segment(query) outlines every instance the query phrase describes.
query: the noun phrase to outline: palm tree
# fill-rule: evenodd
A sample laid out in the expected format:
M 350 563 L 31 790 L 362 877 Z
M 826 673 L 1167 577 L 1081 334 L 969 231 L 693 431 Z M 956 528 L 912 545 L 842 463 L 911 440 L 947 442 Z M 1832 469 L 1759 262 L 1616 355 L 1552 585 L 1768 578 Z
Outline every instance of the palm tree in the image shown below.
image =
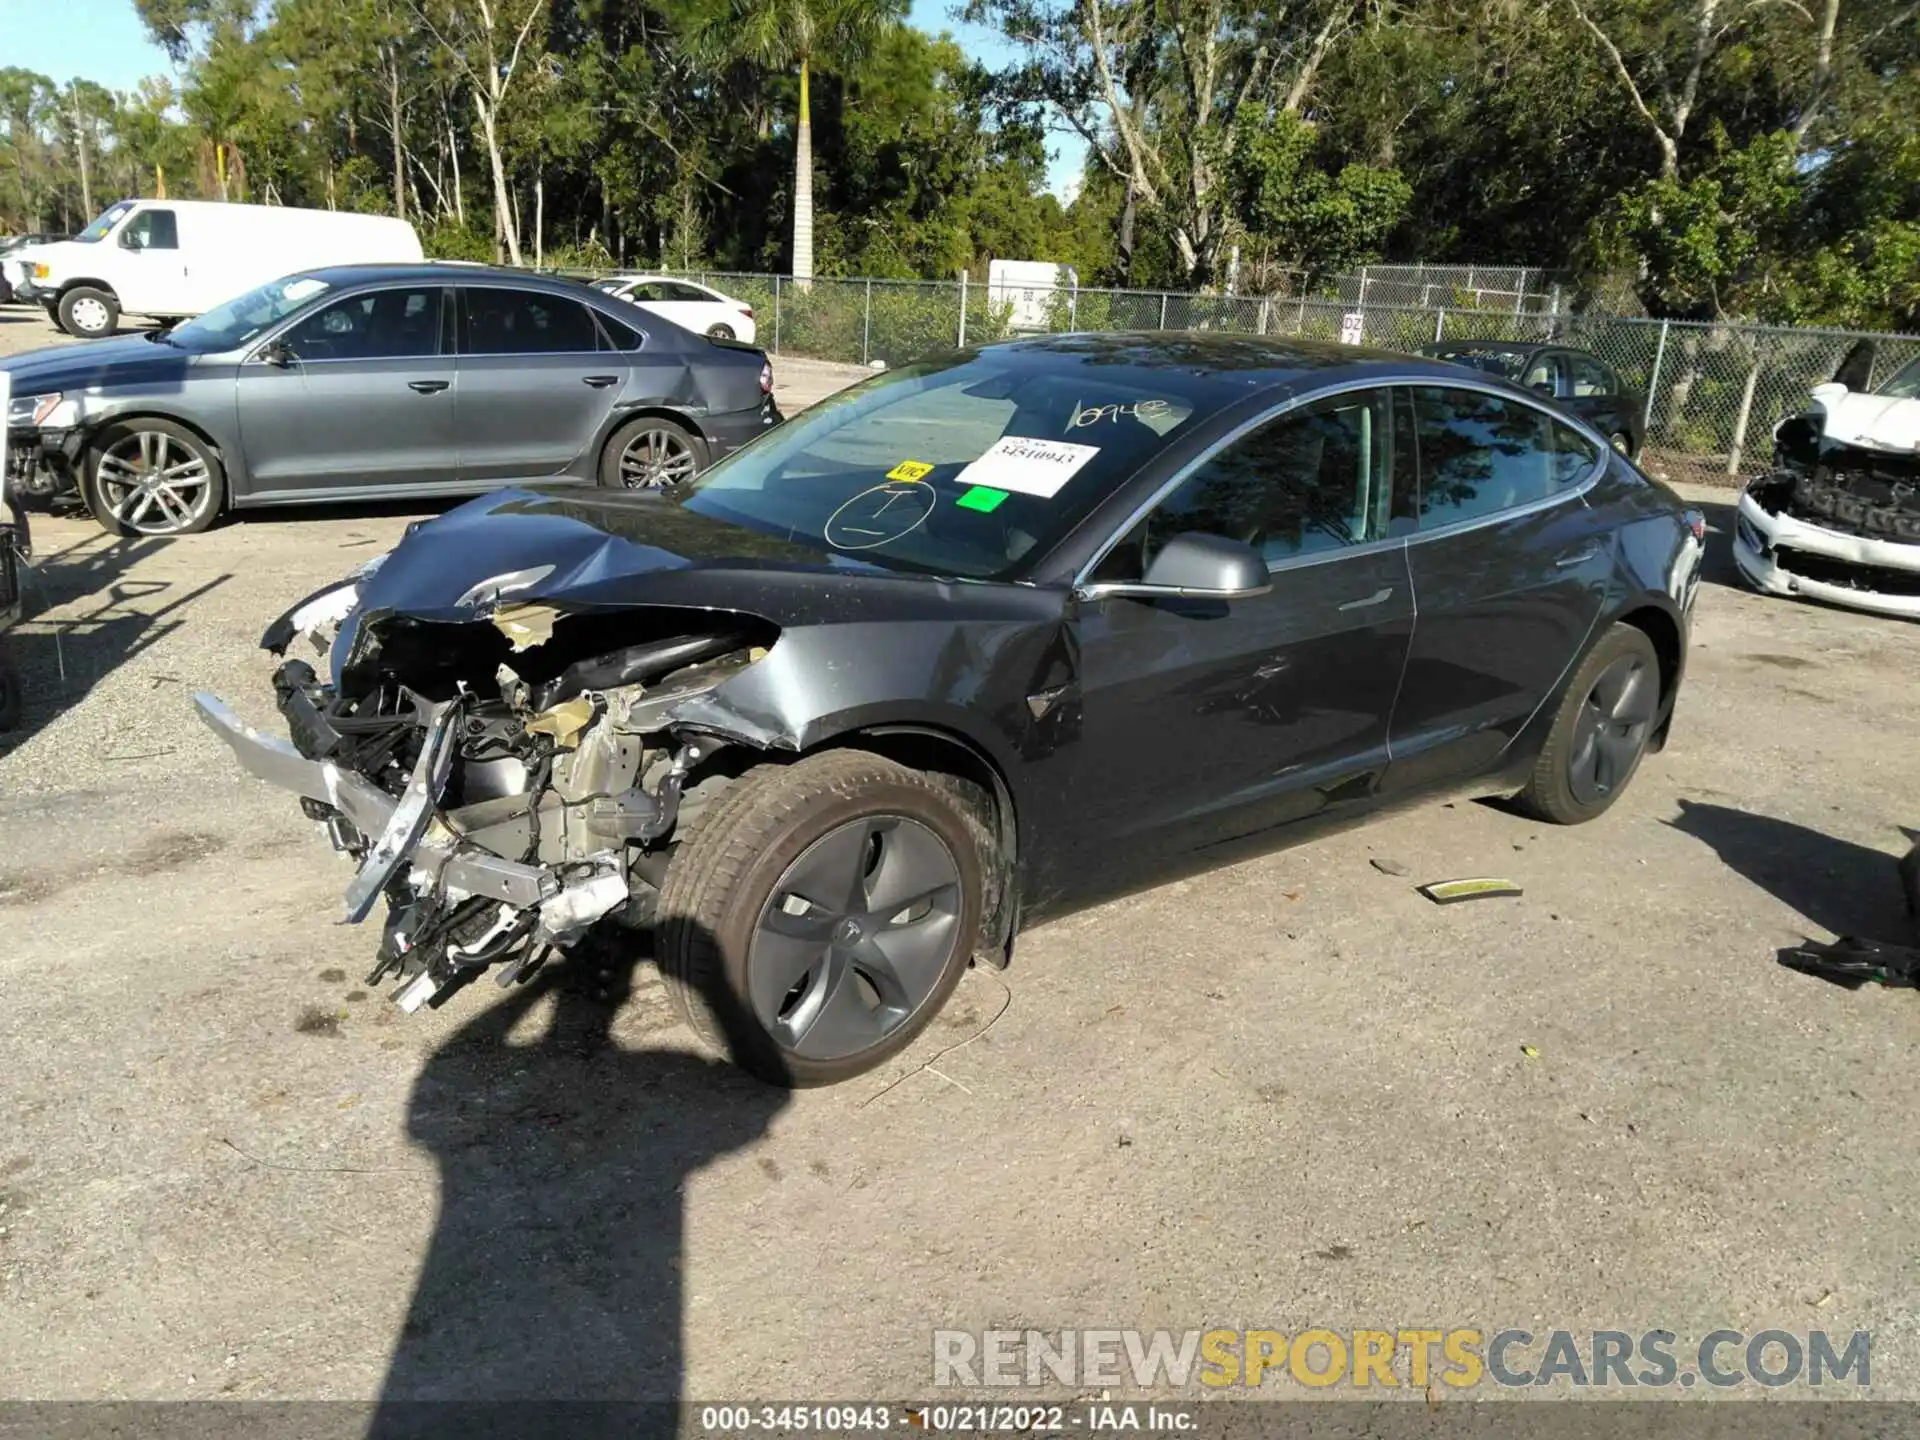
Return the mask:
M 813 194 L 810 77 L 813 66 L 827 57 L 859 54 L 885 29 L 898 23 L 905 7 L 897 0 L 731 0 L 725 14 L 710 23 L 702 37 L 710 51 L 775 69 L 798 68 L 799 89 L 796 137 L 791 272 L 796 279 L 811 279 L 813 272 Z

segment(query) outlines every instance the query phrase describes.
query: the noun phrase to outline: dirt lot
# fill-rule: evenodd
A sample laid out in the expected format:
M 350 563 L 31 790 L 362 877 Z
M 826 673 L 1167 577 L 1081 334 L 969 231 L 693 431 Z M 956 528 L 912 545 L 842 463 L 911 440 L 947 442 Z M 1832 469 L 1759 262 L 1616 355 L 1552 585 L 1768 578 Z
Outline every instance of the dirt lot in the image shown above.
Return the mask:
M 258 630 L 285 603 L 395 540 L 409 516 L 396 510 L 248 518 L 181 542 L 111 542 L 82 519 L 43 523 L 34 617 L 16 641 L 30 684 L 29 721 L 0 757 L 0 1015 L 0 1397 L 688 1396 L 699 1399 L 900 1397 L 929 1391 L 933 1328 L 1509 1326 L 1578 1329 L 1872 1331 L 1875 1396 L 1920 1398 L 1919 1137 L 1908 1106 L 1920 1012 L 1912 993 L 1838 990 L 1778 968 L 1774 949 L 1808 935 L 1902 932 L 1892 861 L 1920 816 L 1920 629 L 1733 589 L 1724 494 L 1712 508 L 1717 547 L 1673 744 L 1599 824 L 1556 831 L 1464 797 L 1031 931 L 1007 976 L 971 972 L 934 1031 L 884 1072 L 834 1090 L 783 1097 L 689 1053 L 649 967 L 575 968 L 508 996 L 483 983 L 437 1013 L 408 1018 L 362 987 L 372 937 L 332 924 L 345 871 L 288 799 L 240 777 L 186 702 L 201 687 L 270 717 Z M 1524 898 L 1437 909 L 1412 891 L 1418 880 L 1511 875 Z M 13 310 L 0 336 L 45 338 L 38 316 Z

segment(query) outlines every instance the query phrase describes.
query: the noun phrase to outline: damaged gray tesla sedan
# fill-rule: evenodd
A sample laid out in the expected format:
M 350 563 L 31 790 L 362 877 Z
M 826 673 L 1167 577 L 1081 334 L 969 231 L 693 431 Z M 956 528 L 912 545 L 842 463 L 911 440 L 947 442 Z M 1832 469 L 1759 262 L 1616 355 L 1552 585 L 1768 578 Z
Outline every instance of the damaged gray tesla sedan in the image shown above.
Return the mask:
M 293 791 L 356 865 L 344 902 L 351 922 L 388 903 L 378 967 L 404 1008 L 438 1003 L 485 969 L 511 984 L 554 949 L 651 923 L 667 990 L 696 1032 L 756 1074 L 784 1084 L 829 1083 L 879 1064 L 927 1024 L 975 956 L 1003 966 L 1024 923 L 1101 897 L 1292 840 L 1445 785 L 1516 791 L 1537 816 L 1573 824 L 1605 812 L 1666 733 L 1681 680 L 1705 525 L 1588 428 L 1506 382 L 1379 351 L 1211 337 L 1104 335 L 1027 340 L 910 367 L 841 393 L 678 488 L 650 493 L 508 489 L 414 528 L 390 555 L 290 610 L 262 640 L 282 655 L 310 634 L 325 659 L 285 658 L 273 680 L 290 741 L 262 733 L 204 694 L 200 711 L 253 774 Z

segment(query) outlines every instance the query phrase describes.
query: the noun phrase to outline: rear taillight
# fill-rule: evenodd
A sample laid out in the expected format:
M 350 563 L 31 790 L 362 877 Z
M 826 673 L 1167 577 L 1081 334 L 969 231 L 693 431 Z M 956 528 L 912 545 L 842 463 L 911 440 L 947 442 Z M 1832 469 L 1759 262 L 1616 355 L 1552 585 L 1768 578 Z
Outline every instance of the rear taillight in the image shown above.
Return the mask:
M 741 305 L 737 307 L 742 315 L 746 318 L 750 320 L 754 319 L 754 310 L 749 306 L 745 305 Z

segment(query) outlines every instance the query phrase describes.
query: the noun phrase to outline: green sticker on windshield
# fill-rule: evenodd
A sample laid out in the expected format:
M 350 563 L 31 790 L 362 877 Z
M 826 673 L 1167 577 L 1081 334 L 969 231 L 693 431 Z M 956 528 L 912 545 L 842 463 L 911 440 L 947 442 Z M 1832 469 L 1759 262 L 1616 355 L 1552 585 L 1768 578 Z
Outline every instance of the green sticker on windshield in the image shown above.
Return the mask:
M 958 497 L 956 504 L 961 507 L 983 512 L 991 512 L 1007 499 L 1009 492 L 985 486 L 973 486 Z

